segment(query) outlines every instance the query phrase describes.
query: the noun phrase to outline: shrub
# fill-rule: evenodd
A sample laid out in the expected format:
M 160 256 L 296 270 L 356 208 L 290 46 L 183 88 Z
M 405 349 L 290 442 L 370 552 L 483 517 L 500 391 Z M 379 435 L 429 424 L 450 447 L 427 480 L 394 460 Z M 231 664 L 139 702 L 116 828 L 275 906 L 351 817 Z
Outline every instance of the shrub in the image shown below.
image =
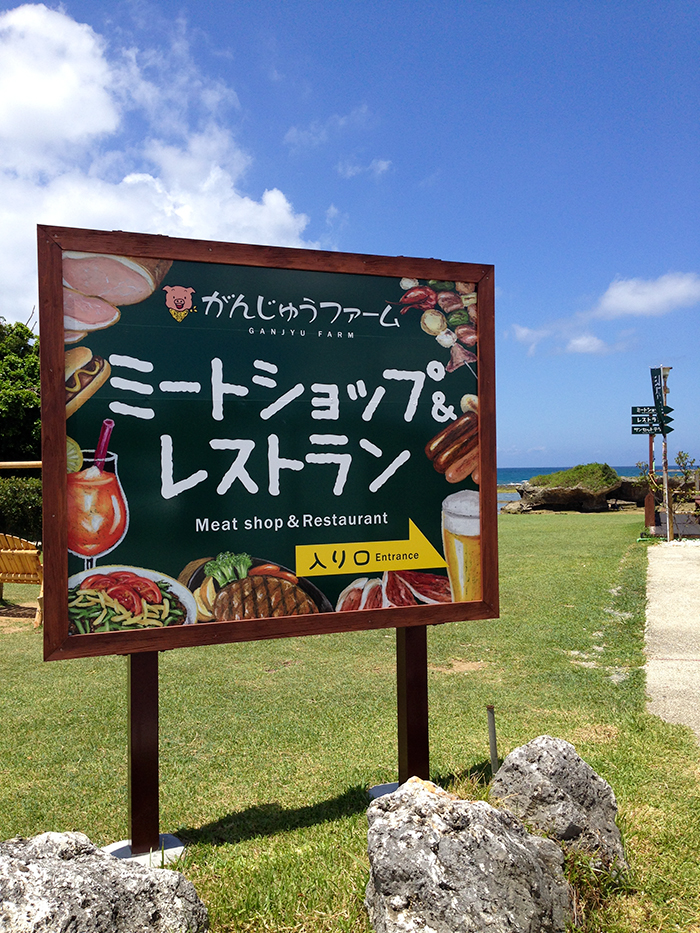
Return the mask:
M 24 477 L 0 477 L 0 531 L 34 541 L 40 541 L 42 536 L 42 484 L 40 479 Z
M 619 476 L 613 468 L 606 464 L 591 463 L 576 466 L 570 469 L 550 474 L 536 476 L 530 479 L 530 485 L 554 487 L 554 486 L 571 488 L 580 486 L 592 492 L 597 492 L 610 487 L 619 482 Z

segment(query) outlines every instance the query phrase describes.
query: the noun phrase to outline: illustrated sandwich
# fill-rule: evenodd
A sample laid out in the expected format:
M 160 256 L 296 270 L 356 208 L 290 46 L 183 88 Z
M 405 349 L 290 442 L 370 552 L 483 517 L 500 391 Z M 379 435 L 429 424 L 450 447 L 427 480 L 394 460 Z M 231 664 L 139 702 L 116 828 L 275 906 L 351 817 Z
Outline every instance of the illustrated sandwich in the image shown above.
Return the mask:
M 111 370 L 109 363 L 101 357 L 94 355 L 88 347 L 82 346 L 67 350 L 65 354 L 66 412 L 66 417 L 69 417 L 90 398 L 109 377 Z

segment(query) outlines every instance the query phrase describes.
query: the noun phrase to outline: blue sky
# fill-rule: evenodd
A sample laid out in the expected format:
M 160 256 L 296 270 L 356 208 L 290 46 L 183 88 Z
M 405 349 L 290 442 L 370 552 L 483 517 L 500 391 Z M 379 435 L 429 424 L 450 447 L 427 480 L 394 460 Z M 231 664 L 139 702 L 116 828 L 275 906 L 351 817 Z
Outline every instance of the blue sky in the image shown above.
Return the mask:
M 675 408 L 669 455 L 683 449 L 700 461 L 700 334 L 699 174 L 700 6 L 695 2 L 514 1 L 510 2 L 281 2 L 66 2 L 59 6 L 0 4 L 0 259 L 5 297 L 0 315 L 26 321 L 36 300 L 35 224 L 50 223 L 393 255 L 410 255 L 495 264 L 499 466 L 567 466 L 592 460 L 628 465 L 647 457 L 647 439 L 630 433 L 630 405 L 651 404 L 650 366 L 671 365 L 669 403 Z

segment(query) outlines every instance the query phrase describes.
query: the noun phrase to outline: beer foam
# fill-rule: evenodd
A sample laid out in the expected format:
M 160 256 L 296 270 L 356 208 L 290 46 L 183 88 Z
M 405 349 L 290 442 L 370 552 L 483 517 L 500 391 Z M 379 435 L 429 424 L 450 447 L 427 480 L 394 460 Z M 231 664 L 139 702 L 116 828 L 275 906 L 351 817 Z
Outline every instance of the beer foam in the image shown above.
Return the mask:
M 479 536 L 480 530 L 479 494 L 477 491 L 463 490 L 447 497 L 442 503 L 443 527 L 452 534 L 466 536 Z

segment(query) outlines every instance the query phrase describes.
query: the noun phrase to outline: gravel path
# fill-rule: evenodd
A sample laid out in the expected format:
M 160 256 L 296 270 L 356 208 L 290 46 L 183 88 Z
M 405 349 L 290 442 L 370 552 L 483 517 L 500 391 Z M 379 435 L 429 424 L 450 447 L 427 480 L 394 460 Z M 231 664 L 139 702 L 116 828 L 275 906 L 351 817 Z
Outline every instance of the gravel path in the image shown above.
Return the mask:
M 646 636 L 648 710 L 669 722 L 683 724 L 691 727 L 700 740 L 700 541 L 683 541 L 659 544 L 648 549 Z

